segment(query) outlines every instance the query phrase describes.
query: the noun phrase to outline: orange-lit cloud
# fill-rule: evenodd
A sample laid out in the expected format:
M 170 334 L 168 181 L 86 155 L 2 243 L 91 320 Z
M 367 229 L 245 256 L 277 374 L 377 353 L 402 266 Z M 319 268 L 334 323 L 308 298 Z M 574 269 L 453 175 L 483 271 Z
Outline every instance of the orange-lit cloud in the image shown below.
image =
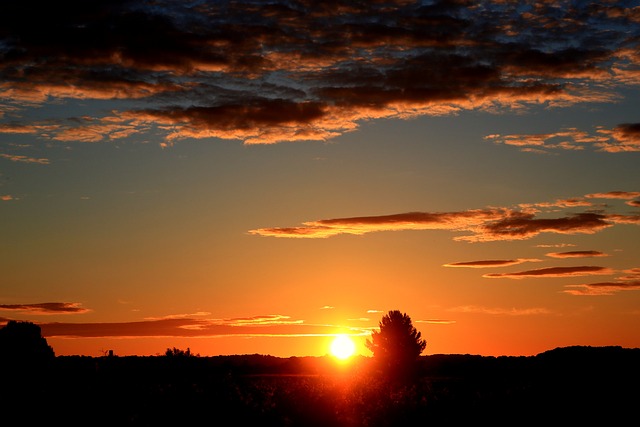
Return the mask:
M 5 158 L 15 162 L 29 163 L 42 164 L 48 164 L 50 163 L 49 159 L 43 158 L 34 158 L 22 155 L 12 155 L 8 154 L 0 153 L 0 158 Z
M 475 313 L 505 316 L 523 316 L 548 314 L 550 313 L 549 309 L 536 307 L 532 308 L 493 308 L 478 306 L 460 306 L 449 309 L 449 311 L 465 313 Z
M 599 151 L 610 152 L 635 152 L 640 151 L 640 123 L 621 124 L 612 129 L 598 128 L 592 133 L 574 128 L 561 130 L 555 133 L 507 135 L 494 134 L 484 137 L 491 142 L 520 147 L 522 151 L 545 152 L 556 149 L 569 150 L 583 150 L 588 147 L 592 147 Z
M 479 242 L 506 240 L 522 240 L 534 237 L 542 233 L 571 234 L 593 234 L 617 224 L 640 224 L 640 215 L 609 214 L 592 212 L 573 213 L 553 218 L 537 217 L 536 209 L 517 210 L 506 208 L 490 208 L 457 212 L 412 212 L 399 214 L 328 219 L 306 222 L 297 227 L 279 227 L 255 229 L 248 232 L 253 235 L 288 238 L 325 238 L 342 234 L 361 235 L 372 232 L 412 230 L 448 230 L 456 232 L 466 232 L 466 235 L 454 237 L 456 241 Z
M 640 279 L 640 268 L 633 268 L 622 271 L 626 274 L 626 276 L 618 277 L 618 280 L 633 280 Z
M 455 324 L 456 322 L 455 320 L 439 319 L 430 319 L 428 320 L 415 320 L 414 323 L 438 324 L 442 325 Z
M 613 274 L 613 270 L 605 267 L 595 266 L 574 266 L 570 267 L 551 267 L 511 273 L 489 273 L 482 276 L 486 278 L 509 278 L 514 279 L 547 277 L 552 278 L 581 276 L 604 275 Z
M 640 197 L 640 192 L 622 191 L 609 191 L 611 192 L 597 193 L 593 193 L 585 195 L 586 198 L 613 199 L 632 199 Z
M 67 314 L 83 314 L 88 312 L 91 310 L 81 307 L 81 303 L 71 303 L 52 302 L 48 303 L 22 304 L 0 304 L 0 310 L 9 311 L 15 311 L 38 315 Z
M 557 258 L 574 258 L 597 257 L 605 257 L 609 255 L 598 251 L 591 250 L 589 251 L 577 251 L 559 252 L 547 253 L 546 255 L 550 257 Z
M 238 326 L 246 326 L 251 325 L 255 326 L 262 325 L 282 325 L 301 324 L 305 322 L 302 320 L 291 320 L 291 316 L 281 315 L 261 315 L 263 316 L 258 316 L 234 318 L 223 319 L 218 321 L 216 320 L 213 321 L 223 325 Z
M 39 18 L 34 17 L 32 2 L 2 2 L 0 13 L 4 32 L 0 37 L 0 120 L 11 118 L 11 123 L 0 124 L 0 132 L 28 131 L 20 113 L 37 105 L 95 101 L 98 108 L 79 117 L 43 120 L 34 131 L 39 137 L 63 141 L 99 142 L 151 131 L 165 147 L 183 138 L 223 138 L 258 144 L 305 140 L 326 140 L 357 128 L 362 121 L 378 118 L 404 119 L 424 115 L 455 114 L 463 110 L 520 111 L 532 105 L 559 107 L 588 102 L 613 102 L 619 97 L 616 88 L 638 84 L 637 13 L 614 4 L 572 4 L 565 16 L 553 2 L 543 2 L 523 13 L 518 4 L 502 1 L 425 3 L 404 1 L 343 3 L 273 1 L 257 7 L 254 2 L 211 2 L 199 7 L 179 2 L 164 2 L 151 8 L 141 0 L 105 4 L 101 1 L 82 2 L 72 8 L 38 3 Z M 498 136 L 492 139 L 530 149 L 579 149 L 589 144 L 603 151 L 638 151 L 638 124 L 630 123 L 589 133 L 574 128 L 544 135 Z M 606 36 L 594 43 L 594 29 L 607 28 Z
M 557 248 L 570 247 L 574 247 L 577 245 L 573 244 L 562 243 L 560 244 L 543 244 L 537 245 L 534 247 L 547 248 Z
M 640 280 L 634 280 L 636 281 L 604 282 L 585 284 L 569 285 L 565 286 L 565 290 L 563 292 L 571 295 L 582 296 L 590 296 L 613 295 L 622 291 L 629 291 L 640 290 Z
M 337 325 L 324 325 L 308 324 L 298 319 L 291 320 L 288 316 L 261 316 L 230 319 L 170 318 L 132 322 L 108 323 L 39 323 L 44 337 L 106 337 L 121 338 L 144 337 L 211 337 L 232 336 L 255 337 L 329 336 L 334 335 Z M 363 328 L 347 327 L 351 334 L 358 335 L 370 335 L 370 328 Z M 345 329 L 344 325 L 339 328 Z
M 442 266 L 449 267 L 457 267 L 480 268 L 499 267 L 515 265 L 527 262 L 538 262 L 541 260 L 535 259 L 513 259 L 511 260 L 482 260 L 476 261 L 458 262 L 445 264 Z

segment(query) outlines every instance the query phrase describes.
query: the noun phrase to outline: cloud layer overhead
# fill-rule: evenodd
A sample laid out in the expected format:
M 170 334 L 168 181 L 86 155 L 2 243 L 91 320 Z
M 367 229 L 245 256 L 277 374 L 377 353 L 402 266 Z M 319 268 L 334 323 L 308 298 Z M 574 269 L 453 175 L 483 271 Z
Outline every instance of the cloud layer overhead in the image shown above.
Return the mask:
M 620 87 L 640 84 L 640 9 L 631 2 L 507 2 L 433 1 L 345 2 L 280 1 L 261 4 L 250 1 L 206 2 L 100 0 L 88 2 L 65 1 L 53 3 L 3 2 L 0 9 L 0 133 L 31 134 L 46 140 L 89 142 L 121 140 L 141 133 L 157 135 L 165 145 L 186 138 L 218 138 L 240 140 L 249 145 L 304 140 L 327 140 L 357 128 L 363 121 L 381 118 L 409 118 L 424 115 L 449 115 L 464 110 L 521 110 L 533 105 L 563 107 L 581 103 L 616 101 Z M 578 149 L 589 143 L 603 151 L 639 151 L 639 123 L 621 123 L 615 128 L 557 130 L 558 134 L 524 135 L 492 135 L 492 141 L 523 147 Z M 27 109 L 47 104 L 70 105 L 93 100 L 99 108 L 81 115 L 27 121 Z

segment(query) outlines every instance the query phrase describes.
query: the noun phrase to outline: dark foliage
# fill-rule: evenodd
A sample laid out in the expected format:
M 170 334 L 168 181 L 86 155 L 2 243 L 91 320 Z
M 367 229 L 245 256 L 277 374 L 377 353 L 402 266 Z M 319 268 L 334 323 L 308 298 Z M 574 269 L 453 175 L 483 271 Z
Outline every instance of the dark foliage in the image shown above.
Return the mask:
M 371 339 L 366 342 L 366 347 L 373 352 L 374 358 L 385 373 L 389 374 L 396 377 L 411 375 L 415 366 L 415 362 L 418 357 L 424 350 L 426 346 L 426 341 L 421 338 L 421 333 L 413 326 L 411 318 L 408 315 L 397 310 L 392 310 L 383 316 L 379 324 L 379 331 L 373 331 Z
M 55 355 L 53 349 L 41 335 L 41 328 L 37 325 L 30 322 L 22 322 L 10 320 L 4 327 L 0 328 L 0 361 L 11 364 L 18 364 L 22 365 L 31 363 L 35 363 L 53 359 Z
M 603 421 L 604 425 L 615 425 L 637 416 L 637 403 L 640 398 L 640 350 L 617 347 L 571 347 L 557 349 L 530 357 L 491 357 L 472 355 L 439 355 L 419 356 L 412 382 L 389 382 L 375 372 L 375 358 L 357 357 L 348 364 L 339 364 L 329 357 L 303 357 L 281 358 L 263 355 L 219 356 L 215 357 L 117 356 L 92 357 L 60 356 L 37 376 L 31 376 L 21 384 L 3 384 L 0 393 L 3 420 L 19 420 L 20 425 L 57 424 L 69 426 L 170 426 L 181 425 L 226 426 L 230 425 L 368 427 L 483 424 L 495 426 L 577 424 Z

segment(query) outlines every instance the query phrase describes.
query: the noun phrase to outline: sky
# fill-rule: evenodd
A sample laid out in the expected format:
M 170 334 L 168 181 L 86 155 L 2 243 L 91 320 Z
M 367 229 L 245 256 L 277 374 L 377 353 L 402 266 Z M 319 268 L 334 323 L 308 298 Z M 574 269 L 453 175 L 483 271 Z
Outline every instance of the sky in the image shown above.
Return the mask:
M 534 355 L 560 346 L 640 346 L 640 7 L 635 1 L 405 1 L 230 1 L 112 0 L 41 2 L 0 2 L 0 326 L 10 320 L 35 322 L 57 355 L 158 355 L 173 347 L 201 355 L 266 354 L 280 357 L 325 355 L 335 334 L 351 334 L 361 355 L 371 356 L 364 343 L 386 312 L 397 309 L 409 316 L 428 344 L 423 354 Z

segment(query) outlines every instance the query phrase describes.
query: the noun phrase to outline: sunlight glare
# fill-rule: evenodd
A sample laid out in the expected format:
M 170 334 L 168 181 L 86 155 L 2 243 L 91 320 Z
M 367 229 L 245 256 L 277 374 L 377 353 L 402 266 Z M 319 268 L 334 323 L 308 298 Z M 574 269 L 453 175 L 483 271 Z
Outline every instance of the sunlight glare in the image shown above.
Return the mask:
M 330 347 L 330 351 L 333 356 L 339 359 L 346 359 L 352 356 L 355 352 L 355 345 L 352 339 L 345 335 L 338 335 L 332 342 Z

